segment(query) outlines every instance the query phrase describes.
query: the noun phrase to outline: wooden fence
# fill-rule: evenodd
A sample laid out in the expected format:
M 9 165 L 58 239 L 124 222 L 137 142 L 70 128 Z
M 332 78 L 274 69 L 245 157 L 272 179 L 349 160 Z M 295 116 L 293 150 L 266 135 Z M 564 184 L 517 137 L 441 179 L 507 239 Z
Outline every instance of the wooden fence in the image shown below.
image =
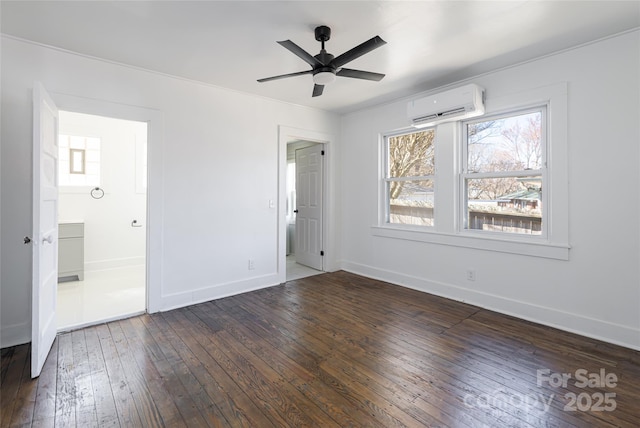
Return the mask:
M 479 230 L 495 231 L 526 234 L 541 234 L 542 219 L 539 217 L 523 214 L 515 214 L 492 212 L 474 211 L 470 211 L 469 216 L 469 228 Z M 428 225 L 433 225 L 433 207 L 427 207 L 405 206 L 397 205 L 391 205 L 390 212 L 393 223 Z

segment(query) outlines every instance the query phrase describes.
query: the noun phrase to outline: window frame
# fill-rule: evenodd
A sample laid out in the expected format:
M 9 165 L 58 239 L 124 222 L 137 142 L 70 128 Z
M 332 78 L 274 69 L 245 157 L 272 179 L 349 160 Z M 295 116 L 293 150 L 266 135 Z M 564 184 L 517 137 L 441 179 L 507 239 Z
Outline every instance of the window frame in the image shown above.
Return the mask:
M 378 220 L 371 228 L 372 236 L 498 252 L 562 260 L 569 260 L 569 227 L 568 204 L 569 197 L 568 174 L 568 98 L 566 81 L 509 93 L 495 94 L 488 88 L 485 106 L 486 114 L 473 120 L 479 120 L 504 113 L 520 111 L 545 105 L 547 110 L 546 175 L 546 202 L 542 208 L 546 210 L 546 237 L 541 237 L 510 233 L 476 233 L 462 229 L 463 223 L 461 217 L 462 192 L 459 175 L 462 171 L 462 121 L 447 122 L 436 125 L 435 150 L 436 162 L 434 193 L 434 204 L 438 209 L 434 213 L 434 227 L 412 226 L 384 223 L 383 211 L 384 207 L 384 174 L 386 150 L 384 136 L 411 131 L 412 127 L 405 127 L 398 131 L 378 134 L 379 167 L 378 172 L 379 201 Z
M 547 145 L 549 140 L 548 135 L 548 102 L 536 106 L 526 107 L 519 109 L 513 109 L 460 121 L 461 132 L 459 142 L 461 152 L 459 174 L 460 198 L 458 217 L 459 232 L 474 235 L 500 237 L 518 239 L 547 241 L 548 208 L 547 187 L 548 178 Z M 537 177 L 541 177 L 542 198 L 541 203 L 542 207 L 541 220 L 541 234 L 537 235 L 482 230 L 469 228 L 468 191 L 468 180 L 473 179 L 523 177 Z M 541 112 L 541 152 L 542 160 L 540 169 L 532 170 L 522 170 L 491 172 L 469 172 L 468 165 L 468 125 L 478 123 L 509 118 L 537 112 Z
M 434 189 L 434 199 L 433 216 L 432 220 L 435 225 L 436 201 L 436 193 L 437 157 L 436 150 L 437 130 L 435 126 L 432 126 L 419 129 L 412 127 L 386 133 L 381 136 L 383 154 L 382 159 L 381 178 L 383 183 L 381 187 L 381 199 L 380 222 L 391 227 L 396 227 L 406 229 L 416 228 L 419 230 L 423 228 L 433 228 L 433 225 L 421 225 L 397 223 L 391 223 L 391 213 L 390 188 L 391 182 L 408 181 L 432 181 Z M 433 175 L 419 176 L 390 177 L 389 152 L 389 139 L 394 137 L 411 134 L 426 132 L 434 131 L 434 140 L 433 142 L 435 167 Z
M 59 147 L 59 150 L 66 150 L 72 157 L 72 151 L 77 150 L 70 147 L 71 138 L 79 138 L 84 139 L 84 148 L 79 150 L 84 150 L 84 171 L 81 173 L 74 173 L 70 171 L 71 165 L 71 159 L 69 159 L 69 167 L 64 170 L 64 173 L 71 176 L 76 175 L 87 175 L 87 166 L 89 162 L 88 157 L 89 153 L 97 153 L 99 157 L 98 162 L 91 162 L 98 164 L 98 183 L 84 184 L 59 184 L 58 189 L 59 193 L 68 193 L 70 194 L 85 193 L 97 187 L 104 187 L 104 178 L 103 159 L 104 155 L 102 138 L 97 136 L 89 135 L 82 135 L 75 133 L 60 133 L 58 138 L 67 137 L 70 145 L 66 147 Z M 93 149 L 87 148 L 86 141 L 88 139 L 95 139 L 98 143 L 98 149 Z M 60 166 L 60 159 L 59 162 L 60 174 L 63 170 Z

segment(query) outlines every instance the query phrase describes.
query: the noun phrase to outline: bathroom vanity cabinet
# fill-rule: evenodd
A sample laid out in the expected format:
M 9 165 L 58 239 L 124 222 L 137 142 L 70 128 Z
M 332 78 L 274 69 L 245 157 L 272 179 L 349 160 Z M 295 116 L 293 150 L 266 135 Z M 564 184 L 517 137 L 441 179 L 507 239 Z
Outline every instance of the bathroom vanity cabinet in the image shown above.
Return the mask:
M 84 223 L 80 222 L 59 223 L 58 243 L 59 247 L 58 254 L 58 280 L 76 276 L 81 282 L 84 278 Z

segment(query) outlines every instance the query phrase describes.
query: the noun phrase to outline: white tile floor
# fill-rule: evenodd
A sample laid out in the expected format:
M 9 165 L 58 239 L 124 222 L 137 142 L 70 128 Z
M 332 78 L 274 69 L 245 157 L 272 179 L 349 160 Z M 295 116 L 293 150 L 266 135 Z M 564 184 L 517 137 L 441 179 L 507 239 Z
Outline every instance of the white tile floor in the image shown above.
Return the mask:
M 293 280 L 307 277 L 320 274 L 323 272 L 300 264 L 295 263 L 295 255 L 291 255 L 287 256 L 286 269 L 286 280 L 289 281 Z
M 58 331 L 64 331 L 142 313 L 146 310 L 145 295 L 145 265 L 101 271 L 85 272 L 84 280 L 58 283 L 57 320 Z M 289 281 L 319 274 L 323 272 L 296 263 L 294 254 L 287 258 L 286 269 L 286 279 Z
M 57 327 L 60 332 L 115 319 L 123 318 L 127 316 L 142 313 L 146 310 L 145 287 L 145 265 L 100 271 L 85 272 L 85 277 L 83 281 L 75 281 L 58 283 L 57 308 Z

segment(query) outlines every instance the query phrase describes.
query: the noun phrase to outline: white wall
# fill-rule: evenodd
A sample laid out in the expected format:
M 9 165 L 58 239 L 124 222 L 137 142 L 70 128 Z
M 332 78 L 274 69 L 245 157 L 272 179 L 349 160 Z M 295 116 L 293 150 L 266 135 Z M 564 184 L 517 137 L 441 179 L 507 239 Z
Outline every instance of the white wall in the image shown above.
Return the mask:
M 101 138 L 101 180 L 100 188 L 104 190 L 104 197 L 97 199 L 92 197 L 90 191 L 85 188 L 59 187 L 59 222 L 84 221 L 84 250 L 85 270 L 89 271 L 144 264 L 146 252 L 146 191 L 136 179 L 140 180 L 140 169 L 144 169 L 145 161 L 139 157 L 147 151 L 138 149 L 140 144 L 146 145 L 147 123 L 61 111 L 59 133 L 67 135 L 93 137 Z M 135 219 L 140 227 L 132 227 L 131 223 Z
M 1 329 L 1 347 L 30 341 L 31 246 L 22 245 L 22 238 L 31 234 L 32 87 L 35 80 L 41 81 L 50 92 L 160 111 L 162 135 L 150 135 L 150 183 L 149 191 L 150 249 L 149 266 L 159 274 L 151 277 L 149 286 L 156 309 L 162 310 L 279 283 L 284 274 L 278 271 L 278 208 L 270 208 L 269 200 L 278 200 L 278 129 L 280 125 L 337 135 L 340 123 L 335 115 L 184 80 L 121 66 L 3 37 L 2 42 L 2 118 L 1 193 L 2 197 Z M 255 270 L 248 271 L 247 260 L 255 259 Z M 334 162 L 339 150 L 335 147 L 328 162 Z
M 347 270 L 433 293 L 634 348 L 640 349 L 640 196 L 639 153 L 640 131 L 640 53 L 639 32 L 635 31 L 562 53 L 471 79 L 485 88 L 489 97 L 498 97 L 562 82 L 568 82 L 569 232 L 569 260 L 566 261 L 374 236 L 371 228 L 376 222 L 378 199 L 379 134 L 407 126 L 406 99 L 343 116 L 342 146 L 342 265 Z M 476 282 L 466 281 L 465 270 L 470 266 L 477 270 Z
M 161 111 L 163 131 L 150 167 L 158 176 L 155 195 L 150 187 L 150 216 L 162 226 L 150 230 L 154 257 L 148 261 L 159 269 L 159 276 L 151 286 L 157 288 L 161 310 L 278 282 L 278 214 L 267 202 L 278 197 L 278 125 L 338 135 L 340 143 L 329 151 L 332 166 L 340 158 L 341 168 L 331 168 L 331 209 L 332 239 L 340 228 L 340 244 L 334 247 L 345 269 L 427 291 L 635 348 L 640 348 L 640 174 L 640 142 L 639 33 L 635 32 L 473 79 L 495 96 L 568 81 L 569 157 L 569 261 L 565 261 L 377 237 L 371 231 L 377 211 L 378 133 L 406 126 L 404 100 L 344 116 L 341 133 L 335 115 L 77 56 L 2 37 L 1 257 L 1 347 L 30 340 L 31 247 L 22 244 L 22 238 L 31 234 L 31 90 L 35 79 L 54 92 Z M 471 286 L 465 279 L 465 269 L 470 261 L 477 270 L 477 279 Z M 247 271 L 247 259 L 256 259 L 256 271 Z M 339 189 L 343 197 L 335 201 Z

